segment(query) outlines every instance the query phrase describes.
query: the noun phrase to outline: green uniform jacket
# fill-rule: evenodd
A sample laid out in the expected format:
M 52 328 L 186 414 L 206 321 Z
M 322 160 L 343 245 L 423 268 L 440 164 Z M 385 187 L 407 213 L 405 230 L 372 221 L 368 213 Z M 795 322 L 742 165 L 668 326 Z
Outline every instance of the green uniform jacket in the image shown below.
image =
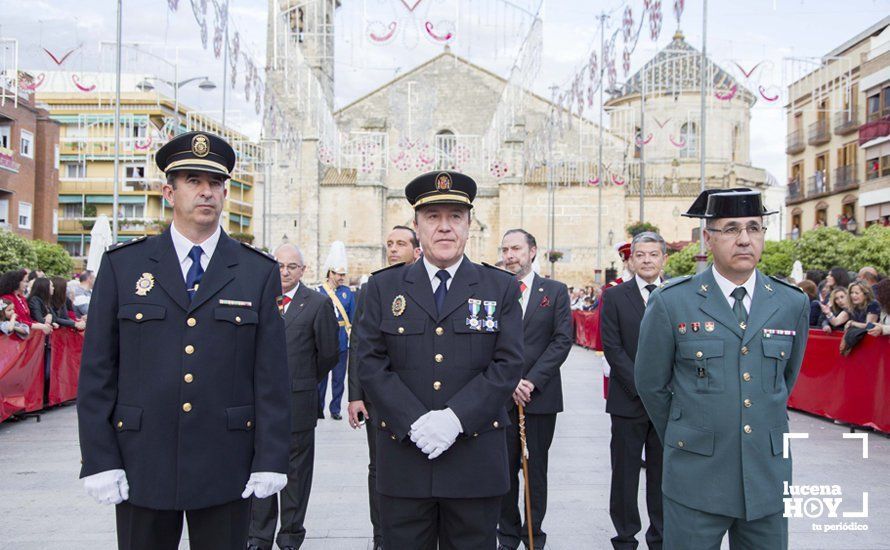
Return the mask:
M 752 520 L 783 511 L 783 481 L 791 482 L 792 460 L 782 458 L 783 434 L 788 431 L 787 400 L 800 369 L 808 333 L 809 304 L 804 293 L 788 284 L 756 272 L 756 285 L 747 322 L 741 327 L 709 268 L 696 276 L 671 280 L 651 294 L 642 323 L 634 371 L 637 390 L 665 448 L 663 467 L 663 494 L 688 507 L 715 514 Z

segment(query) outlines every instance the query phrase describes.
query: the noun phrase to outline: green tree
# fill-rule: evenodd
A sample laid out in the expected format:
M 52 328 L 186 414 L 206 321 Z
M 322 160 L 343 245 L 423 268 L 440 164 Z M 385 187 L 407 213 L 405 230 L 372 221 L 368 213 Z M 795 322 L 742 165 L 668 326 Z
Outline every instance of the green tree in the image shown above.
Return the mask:
M 0 230 L 0 272 L 4 272 L 9 270 L 25 268 L 34 269 L 38 267 L 38 260 L 37 255 L 27 240 L 9 231 Z
M 827 270 L 835 266 L 839 266 L 851 269 L 849 253 L 849 247 L 857 238 L 851 233 L 835 228 L 820 228 L 803 233 L 800 239 L 796 241 L 796 259 L 800 260 L 805 270 L 812 269 Z
M 759 266 L 757 267 L 767 275 L 786 276 L 790 274 L 795 258 L 795 241 L 787 240 L 781 241 L 766 241 Z
M 698 242 L 692 242 L 681 250 L 670 254 L 665 265 L 664 270 L 668 278 L 678 276 L 695 274 L 696 265 L 695 256 L 698 255 L 700 246 Z M 708 253 L 708 262 L 712 259 L 710 253 Z
M 56 276 L 70 278 L 74 271 L 74 261 L 62 246 L 44 241 L 36 240 L 30 243 L 37 257 L 37 268 L 43 271 L 49 276 Z
M 659 228 L 653 224 L 646 222 L 642 222 L 638 221 L 628 225 L 626 229 L 632 238 L 641 233 L 646 231 L 652 232 L 659 233 Z
M 858 237 L 844 244 L 844 251 L 845 262 L 840 264 L 850 270 L 858 270 L 865 266 L 872 266 L 882 273 L 890 273 L 890 227 L 883 227 L 878 224 L 874 224 L 869 227 Z

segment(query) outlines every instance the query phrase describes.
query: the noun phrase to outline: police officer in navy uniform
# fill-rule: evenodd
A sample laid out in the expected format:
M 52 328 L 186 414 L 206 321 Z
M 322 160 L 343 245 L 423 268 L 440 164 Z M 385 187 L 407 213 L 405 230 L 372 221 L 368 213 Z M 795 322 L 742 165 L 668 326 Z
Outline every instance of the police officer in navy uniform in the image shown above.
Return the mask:
M 358 369 L 362 388 L 375 406 L 377 427 L 377 484 L 385 548 L 431 550 L 437 549 L 488 550 L 495 548 L 500 499 L 509 489 L 508 456 L 505 432 L 509 419 L 505 405 L 519 382 L 523 364 L 522 325 L 519 286 L 511 274 L 494 267 L 474 263 L 464 255 L 476 185 L 472 178 L 456 172 L 446 171 L 423 174 L 407 184 L 406 197 L 415 210 L 415 227 L 425 255 L 411 266 L 401 264 L 376 272 L 366 285 L 363 313 L 358 325 Z
M 783 515 L 783 483 L 791 480 L 791 458 L 783 457 L 783 437 L 788 431 L 787 402 L 801 365 L 808 333 L 809 301 L 800 289 L 756 270 L 764 245 L 766 212 L 759 192 L 742 188 L 704 191 L 685 215 L 706 219 L 704 239 L 714 258 L 713 265 L 697 275 L 673 280 L 651 293 L 642 323 L 634 370 L 637 391 L 663 445 L 663 549 L 718 550 L 727 531 L 731 548 L 781 550 L 788 547 L 788 521 Z
M 178 135 L 157 152 L 155 161 L 168 178 L 161 191 L 173 210 L 172 226 L 161 234 L 114 247 L 103 256 L 90 305 L 90 323 L 83 350 L 77 402 L 84 488 L 101 503 L 116 504 L 118 547 L 124 550 L 172 550 L 178 548 L 185 515 L 192 550 L 242 549 L 246 545 L 251 495 L 262 498 L 276 493 L 286 485 L 290 429 L 289 380 L 284 343 L 284 326 L 275 301 L 282 291 L 275 259 L 227 236 L 218 223 L 227 191 L 224 184 L 235 164 L 234 150 L 220 137 L 203 131 Z

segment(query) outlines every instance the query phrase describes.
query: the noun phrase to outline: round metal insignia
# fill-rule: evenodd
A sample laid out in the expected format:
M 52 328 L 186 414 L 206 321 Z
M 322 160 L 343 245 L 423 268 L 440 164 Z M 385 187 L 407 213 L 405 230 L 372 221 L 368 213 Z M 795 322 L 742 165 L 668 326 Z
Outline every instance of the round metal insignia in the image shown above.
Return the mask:
M 393 315 L 397 317 L 402 315 L 406 308 L 407 303 L 405 297 L 402 295 L 397 295 L 393 301 L 391 308 Z
M 210 151 L 209 140 L 206 135 L 198 134 L 193 137 L 192 144 L 192 153 L 198 157 L 206 157 Z
M 485 322 L 485 327 L 488 329 L 493 329 L 494 325 L 494 320 L 490 319 L 487 319 Z

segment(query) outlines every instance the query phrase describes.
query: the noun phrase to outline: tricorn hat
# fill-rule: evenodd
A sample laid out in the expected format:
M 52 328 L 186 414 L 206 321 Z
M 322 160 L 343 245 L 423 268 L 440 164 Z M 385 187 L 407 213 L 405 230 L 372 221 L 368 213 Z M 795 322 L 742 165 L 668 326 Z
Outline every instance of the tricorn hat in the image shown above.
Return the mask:
M 768 211 L 763 205 L 760 191 L 743 188 L 733 188 L 731 189 L 709 189 L 701 192 L 687 212 L 682 215 L 687 217 L 711 219 L 724 218 L 755 217 L 773 214 L 777 211 Z

